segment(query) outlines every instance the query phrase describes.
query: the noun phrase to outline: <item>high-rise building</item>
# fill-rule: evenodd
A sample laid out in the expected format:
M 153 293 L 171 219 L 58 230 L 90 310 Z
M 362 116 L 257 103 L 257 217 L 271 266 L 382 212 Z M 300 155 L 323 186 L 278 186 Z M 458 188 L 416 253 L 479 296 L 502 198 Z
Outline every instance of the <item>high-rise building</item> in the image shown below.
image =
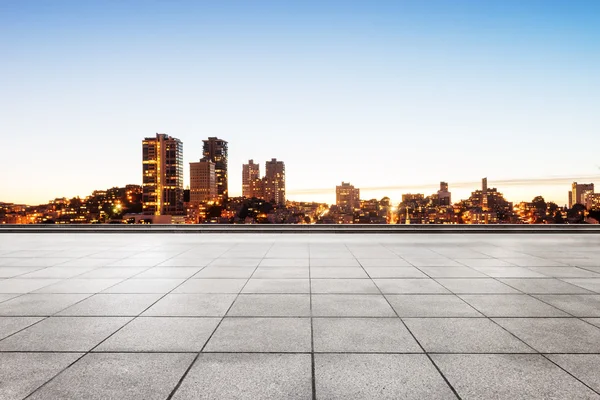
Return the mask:
M 352 185 L 350 183 L 342 182 L 342 184 L 336 187 L 336 205 L 341 209 L 347 211 L 352 211 L 360 207 L 360 189 L 356 188 Z
M 284 204 L 286 199 L 285 186 L 285 166 L 283 161 L 278 161 L 274 158 L 266 162 L 266 168 L 264 180 L 264 199 L 269 202 L 274 202 L 277 204 Z
M 584 184 L 579 184 L 576 182 L 572 182 L 572 193 L 569 204 L 569 208 L 572 208 L 576 204 L 580 204 L 585 205 L 585 196 L 590 193 L 594 193 L 594 183 Z
M 206 140 L 203 140 L 203 157 L 215 163 L 215 170 L 218 200 L 221 204 L 227 202 L 228 198 L 228 142 L 216 137 L 210 137 Z
M 180 140 L 158 132 L 155 137 L 145 138 L 142 142 L 143 157 L 142 161 L 143 175 L 143 187 L 142 192 L 143 214 L 150 215 L 180 215 L 184 214 L 183 199 L 183 145 Z
M 215 202 L 217 199 L 217 187 L 215 167 L 215 163 L 207 159 L 201 159 L 199 162 L 190 162 L 190 203 L 195 206 L 197 206 L 201 203 L 206 202 Z
M 247 198 L 258 197 L 255 189 L 257 185 L 257 181 L 260 180 L 260 173 L 259 164 L 255 164 L 253 160 L 249 160 L 248 164 L 243 164 L 242 179 L 242 196 Z
M 487 211 L 489 209 L 488 206 L 488 186 L 487 177 L 482 179 L 482 200 L 481 207 L 483 211 Z
M 448 187 L 448 183 L 446 182 L 440 182 L 440 190 L 437 192 L 439 204 L 441 206 L 449 206 L 451 203 L 451 192 L 449 192 Z

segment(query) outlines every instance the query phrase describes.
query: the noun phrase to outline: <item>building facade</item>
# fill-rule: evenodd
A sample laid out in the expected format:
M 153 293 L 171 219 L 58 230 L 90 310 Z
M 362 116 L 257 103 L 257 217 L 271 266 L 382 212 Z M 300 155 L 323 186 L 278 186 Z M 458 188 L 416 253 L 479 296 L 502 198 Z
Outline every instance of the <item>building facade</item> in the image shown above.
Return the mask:
M 183 204 L 183 145 L 180 140 L 158 132 L 155 137 L 145 138 L 142 142 L 142 158 L 143 180 L 142 191 L 143 215 L 182 215 L 185 211 Z
M 345 211 L 352 211 L 360 208 L 360 189 L 355 187 L 349 183 L 343 182 L 342 181 L 342 185 L 336 186 L 336 206 Z
M 218 202 L 222 204 L 226 203 L 228 199 L 228 142 L 216 137 L 210 137 L 206 140 L 203 140 L 203 157 L 208 160 L 212 161 L 215 165 L 215 170 Z
M 447 206 L 451 205 L 451 192 L 449 192 L 448 187 L 448 183 L 446 182 L 440 182 L 440 188 L 437 193 L 437 199 L 439 203 L 438 205 L 443 206 Z
M 257 189 L 261 186 L 258 181 L 260 181 L 260 171 L 259 164 L 255 164 L 253 160 L 249 160 L 248 164 L 243 164 L 242 171 L 242 196 L 246 198 L 254 198 L 252 197 L 260 198 L 262 197 L 262 192 L 260 197 L 259 194 Z
M 190 202 L 193 206 L 197 206 L 201 203 L 208 202 L 216 202 L 218 197 L 217 190 L 216 174 L 215 163 L 207 159 L 201 159 L 199 162 L 190 162 Z
M 279 161 L 275 158 L 270 159 L 272 160 L 266 162 L 266 168 L 264 180 L 264 199 L 269 202 L 273 202 L 277 204 L 285 204 L 286 197 L 285 182 L 285 166 L 283 161 Z
M 576 204 L 580 204 L 585 205 L 585 197 L 589 194 L 594 193 L 594 183 L 584 184 L 579 184 L 573 181 L 572 186 L 571 194 L 569 198 L 569 208 L 572 208 Z

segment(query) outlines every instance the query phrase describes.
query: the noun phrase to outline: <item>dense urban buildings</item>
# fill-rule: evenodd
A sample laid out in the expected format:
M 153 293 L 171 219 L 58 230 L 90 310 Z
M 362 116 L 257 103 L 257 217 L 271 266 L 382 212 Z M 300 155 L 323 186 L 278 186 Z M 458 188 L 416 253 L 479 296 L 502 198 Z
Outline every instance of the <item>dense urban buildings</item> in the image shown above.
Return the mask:
M 260 179 L 260 170 L 259 165 L 252 160 L 242 166 L 242 196 L 246 198 L 253 198 L 262 199 L 275 204 L 285 204 L 286 198 L 285 165 L 283 161 L 278 161 L 275 157 L 265 163 L 265 176 Z
M 158 132 L 155 137 L 145 138 L 142 142 L 142 161 L 143 177 L 142 181 L 143 193 L 143 215 L 182 215 L 184 211 L 183 202 L 183 145 L 180 140 Z
M 204 140 L 203 158 L 196 162 L 190 162 L 190 184 L 188 189 L 183 189 L 183 146 L 181 140 L 158 132 L 155 137 L 145 138 L 142 142 L 142 184 L 96 191 L 84 198 L 57 198 L 43 205 L 33 206 L 0 202 L 0 224 L 34 224 L 47 223 L 66 224 L 89 223 L 222 223 L 246 224 L 265 223 L 299 224 L 571 224 L 600 222 L 600 193 L 594 193 L 594 184 L 573 182 L 569 196 L 569 206 L 562 207 L 539 196 L 528 202 L 523 201 L 513 206 L 497 189 L 488 187 L 487 177 L 482 179 L 480 189 L 476 190 L 466 199 L 453 203 L 448 183 L 442 180 L 437 191 L 429 195 L 422 193 L 403 193 L 399 204 L 394 205 L 389 197 L 360 199 L 360 190 L 346 181 L 336 187 L 336 201 L 334 205 L 319 203 L 289 201 L 286 197 L 286 174 L 284 162 L 273 158 L 265 163 L 265 175 L 261 178 L 259 164 L 251 160 L 242 166 L 242 197 L 230 197 L 228 191 L 227 156 L 229 142 L 215 137 Z
M 594 193 L 594 183 L 584 184 L 579 184 L 576 182 L 572 182 L 572 189 L 569 193 L 569 208 L 571 208 L 576 204 L 585 204 L 587 196 Z
M 215 165 L 215 170 L 218 201 L 223 204 L 227 202 L 229 194 L 228 191 L 228 142 L 222 139 L 215 137 L 210 137 L 206 140 L 203 140 L 203 157 L 208 160 L 212 161 Z
M 190 197 L 189 201 L 193 206 L 197 206 L 204 202 L 213 202 L 217 201 L 217 187 L 215 163 L 207 159 L 201 159 L 199 162 L 190 162 Z

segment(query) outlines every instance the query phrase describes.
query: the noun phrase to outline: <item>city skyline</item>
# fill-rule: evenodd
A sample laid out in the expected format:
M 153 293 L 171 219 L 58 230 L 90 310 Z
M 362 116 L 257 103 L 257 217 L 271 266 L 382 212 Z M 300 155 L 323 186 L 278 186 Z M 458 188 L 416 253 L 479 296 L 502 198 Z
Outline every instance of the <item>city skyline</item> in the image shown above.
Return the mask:
M 205 137 L 223 137 L 233 144 L 229 150 L 231 196 L 241 194 L 241 165 L 251 157 L 265 161 L 275 156 L 287 163 L 287 195 L 290 199 L 334 202 L 334 193 L 328 190 L 343 181 L 351 181 L 369 197 L 389 196 L 397 200 L 403 191 L 376 191 L 368 187 L 403 187 L 405 191 L 434 190 L 440 180 L 447 181 L 462 198 L 457 183 L 476 182 L 484 175 L 494 182 L 531 178 L 530 185 L 503 185 L 504 194 L 513 202 L 540 194 L 560 204 L 569 203 L 563 186 L 573 181 L 600 181 L 599 149 L 600 60 L 600 26 L 595 22 L 600 3 L 592 1 L 414 2 L 405 1 L 353 2 L 349 1 L 257 2 L 251 5 L 238 2 L 205 3 L 182 0 L 173 4 L 158 2 L 11 2 L 3 4 L 0 16 L 0 47 L 3 52 L 0 134 L 7 149 L 0 158 L 1 201 L 34 204 L 59 196 L 82 196 L 97 188 L 139 182 L 140 166 L 131 149 L 139 148 L 139 138 L 162 131 L 185 142 L 184 166 L 199 160 Z M 535 180 L 563 176 L 562 183 L 533 186 Z

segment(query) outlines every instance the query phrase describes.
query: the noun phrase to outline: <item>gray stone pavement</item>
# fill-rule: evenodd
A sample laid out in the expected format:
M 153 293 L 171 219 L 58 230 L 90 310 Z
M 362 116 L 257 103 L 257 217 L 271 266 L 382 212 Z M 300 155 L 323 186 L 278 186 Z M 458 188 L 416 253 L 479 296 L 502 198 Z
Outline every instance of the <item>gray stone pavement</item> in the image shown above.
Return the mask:
M 600 235 L 592 234 L 215 234 L 22 234 L 0 234 L 0 399 L 387 399 L 600 399 Z

